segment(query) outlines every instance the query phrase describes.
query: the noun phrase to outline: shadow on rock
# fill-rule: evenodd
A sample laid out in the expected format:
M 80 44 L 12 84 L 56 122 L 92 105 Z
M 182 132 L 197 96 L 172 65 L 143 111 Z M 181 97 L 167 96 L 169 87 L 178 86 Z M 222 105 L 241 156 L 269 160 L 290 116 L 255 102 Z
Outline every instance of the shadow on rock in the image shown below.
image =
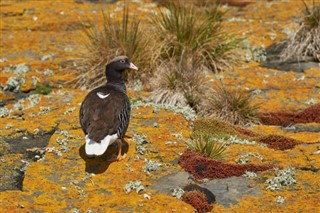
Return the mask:
M 102 156 L 90 158 L 86 156 L 85 151 L 85 145 L 82 145 L 79 149 L 79 154 L 80 156 L 86 163 L 85 171 L 89 173 L 100 174 L 106 171 L 113 162 L 118 162 L 116 161 L 111 161 L 117 156 L 118 150 L 117 143 L 114 143 L 110 145 L 106 151 Z M 127 153 L 129 149 L 129 147 L 128 143 L 124 140 L 123 139 L 122 148 L 122 152 L 121 154 Z
M 276 69 L 286 71 L 304 72 L 306 70 L 313 68 L 318 69 L 319 67 L 319 63 L 315 61 L 312 57 L 303 57 L 305 58 L 298 61 L 299 60 L 294 60 L 282 61 L 280 56 L 282 52 L 287 45 L 287 41 L 284 41 L 279 43 L 275 43 L 267 47 L 266 51 L 267 55 L 267 59 L 261 66 L 268 68 Z

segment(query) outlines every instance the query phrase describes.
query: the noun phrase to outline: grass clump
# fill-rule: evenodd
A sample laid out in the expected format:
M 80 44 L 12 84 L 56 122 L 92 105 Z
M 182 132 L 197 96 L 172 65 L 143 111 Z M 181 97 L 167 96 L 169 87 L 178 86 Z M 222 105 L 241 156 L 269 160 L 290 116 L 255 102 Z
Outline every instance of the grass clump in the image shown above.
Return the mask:
M 223 13 L 219 11 L 218 5 L 210 5 L 209 7 L 197 8 L 190 5 L 184 6 L 177 4 L 166 4 L 167 10 L 161 11 L 159 16 L 155 16 L 152 20 L 162 44 L 161 55 L 163 59 L 170 58 L 180 59 L 181 56 L 192 56 L 197 63 L 197 66 L 204 66 L 215 71 L 221 70 L 230 66 L 234 58 L 231 51 L 233 49 L 237 46 L 238 42 L 233 36 L 223 31 L 222 22 Z
M 204 73 L 197 69 L 194 63 L 183 56 L 180 61 L 176 62 L 176 60 L 172 59 L 166 63 L 162 65 L 158 72 L 157 71 L 153 81 L 156 86 L 152 93 L 151 98 L 157 103 L 164 104 L 168 104 L 176 106 L 188 106 L 192 108 L 197 111 L 203 95 L 203 91 L 205 91 L 207 87 Z
M 194 135 L 194 139 L 190 141 L 186 142 L 189 149 L 199 152 L 213 159 L 223 159 L 224 154 L 226 149 L 226 147 L 224 144 L 218 143 L 216 139 L 213 135 L 204 133 L 203 132 L 199 132 Z
M 228 88 L 222 84 L 217 84 L 214 89 L 214 93 L 209 100 L 209 108 L 212 112 L 211 113 L 216 116 L 224 120 L 234 124 L 244 125 L 248 123 L 258 123 L 257 112 L 259 105 L 257 104 L 252 104 L 252 98 L 251 94 L 240 90 L 241 89 L 232 90 Z
M 320 8 L 320 4 L 316 4 L 313 0 L 313 5 L 310 9 L 304 1 L 305 7 L 305 11 L 303 16 L 301 25 L 298 30 L 293 37 L 288 40 L 284 49 L 281 54 L 282 61 L 295 60 L 305 60 L 308 58 L 312 58 L 312 60 L 320 62 Z
M 139 77 L 140 80 L 145 80 L 152 74 L 156 52 L 155 43 L 151 38 L 150 33 L 143 29 L 140 23 L 140 20 L 129 14 L 128 7 L 125 5 L 122 18 L 116 17 L 111 17 L 102 12 L 103 18 L 103 26 L 101 27 L 96 24 L 91 23 L 91 28 L 83 28 L 83 32 L 87 41 L 85 45 L 87 52 L 81 56 L 84 58 L 83 64 L 80 71 L 83 72 L 76 79 L 76 87 L 87 87 L 92 88 L 103 84 L 105 80 L 104 72 L 106 63 L 118 55 L 127 55 L 139 68 L 139 72 L 134 71 L 132 70 L 126 73 L 126 78 L 135 79 Z

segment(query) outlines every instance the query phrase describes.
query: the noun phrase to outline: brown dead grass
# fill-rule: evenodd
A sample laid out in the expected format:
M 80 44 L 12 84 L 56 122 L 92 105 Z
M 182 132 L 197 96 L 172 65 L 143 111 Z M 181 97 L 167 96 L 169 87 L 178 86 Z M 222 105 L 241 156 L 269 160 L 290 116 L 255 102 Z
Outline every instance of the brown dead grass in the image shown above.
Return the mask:
M 312 57 L 316 61 L 320 61 L 320 21 L 320 5 L 313 2 L 313 7 L 309 8 L 305 3 L 306 9 L 305 16 L 304 14 L 302 24 L 293 37 L 288 40 L 286 48 L 285 47 L 281 54 L 281 59 L 284 61 L 292 60 L 296 60 L 300 61 L 305 59 L 308 57 Z

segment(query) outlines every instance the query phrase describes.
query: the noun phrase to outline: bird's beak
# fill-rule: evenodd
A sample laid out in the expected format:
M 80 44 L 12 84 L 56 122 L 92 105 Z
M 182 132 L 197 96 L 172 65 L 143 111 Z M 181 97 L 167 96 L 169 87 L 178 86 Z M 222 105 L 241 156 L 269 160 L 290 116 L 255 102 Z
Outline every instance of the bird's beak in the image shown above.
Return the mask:
M 130 63 L 130 67 L 129 68 L 131 69 L 138 70 L 138 69 L 131 61 Z

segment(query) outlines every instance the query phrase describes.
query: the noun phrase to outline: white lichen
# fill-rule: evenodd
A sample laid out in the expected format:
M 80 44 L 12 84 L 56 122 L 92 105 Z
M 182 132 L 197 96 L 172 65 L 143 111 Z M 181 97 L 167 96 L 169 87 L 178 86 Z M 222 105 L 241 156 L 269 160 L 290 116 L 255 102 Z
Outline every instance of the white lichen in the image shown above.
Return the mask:
M 276 169 L 278 172 L 275 177 L 266 180 L 266 183 L 269 185 L 265 188 L 272 190 L 272 191 L 281 189 L 282 186 L 289 186 L 296 183 L 296 180 L 294 179 L 295 173 L 295 169 L 291 167 L 289 167 L 278 171 L 278 169 Z
M 44 75 L 50 77 L 54 76 L 56 74 L 51 70 L 49 69 L 45 69 L 43 72 Z
M 178 198 L 176 199 L 181 199 L 185 191 L 183 189 L 178 187 L 179 188 L 174 188 L 172 191 L 172 196 Z
M 187 106 L 177 106 L 166 104 L 160 104 L 149 101 L 144 101 L 140 100 L 136 101 L 137 100 L 130 100 L 132 101 L 131 106 L 132 109 L 137 109 L 142 107 L 146 107 L 153 106 L 154 108 L 153 112 L 156 113 L 161 109 L 168 110 L 175 113 L 180 114 L 188 120 L 191 121 L 195 120 L 197 117 L 196 113 L 191 107 Z
M 159 167 L 161 167 L 163 164 L 159 162 L 146 159 L 144 159 L 145 165 L 142 167 L 144 171 L 147 175 L 149 175 L 151 171 L 157 171 Z
M 245 174 L 241 175 L 244 177 L 251 178 L 256 178 L 258 176 L 255 172 L 245 171 Z
M 250 158 L 253 158 L 251 157 L 259 159 L 261 161 L 265 160 L 258 154 L 253 153 L 249 153 L 241 156 L 240 157 L 240 158 L 236 160 L 236 163 L 241 164 L 245 164 L 250 163 Z
M 144 190 L 144 186 L 143 186 L 141 181 L 131 181 L 127 183 L 124 188 L 125 193 L 127 193 L 127 194 L 131 192 L 131 190 L 136 190 L 136 193 L 139 194 L 139 192 L 140 192 Z
M 19 91 L 20 87 L 20 86 L 24 85 L 26 81 L 25 78 L 22 77 L 22 78 L 14 76 L 10 77 L 9 77 L 4 88 L 5 91 L 15 91 L 13 92 Z
M 10 65 L 4 68 L 3 73 L 12 73 L 18 75 L 22 75 L 27 73 L 31 71 L 31 70 L 29 66 L 30 65 L 27 65 L 23 63 L 23 64 L 14 65 Z
M 284 203 L 285 199 L 284 197 L 280 196 L 279 195 L 276 199 L 276 202 L 280 204 Z
M 71 115 L 73 111 L 74 112 L 76 108 L 77 107 L 73 107 L 68 109 L 62 114 L 67 115 Z
M 8 116 L 9 114 L 9 110 L 4 106 L 5 107 L 0 107 L 0 117 L 3 118 Z
M 143 155 L 146 154 L 147 151 L 144 146 L 145 144 L 149 143 L 146 138 L 147 138 L 146 135 L 142 135 L 135 133 L 134 132 L 133 141 L 136 142 L 136 153 L 139 154 Z

